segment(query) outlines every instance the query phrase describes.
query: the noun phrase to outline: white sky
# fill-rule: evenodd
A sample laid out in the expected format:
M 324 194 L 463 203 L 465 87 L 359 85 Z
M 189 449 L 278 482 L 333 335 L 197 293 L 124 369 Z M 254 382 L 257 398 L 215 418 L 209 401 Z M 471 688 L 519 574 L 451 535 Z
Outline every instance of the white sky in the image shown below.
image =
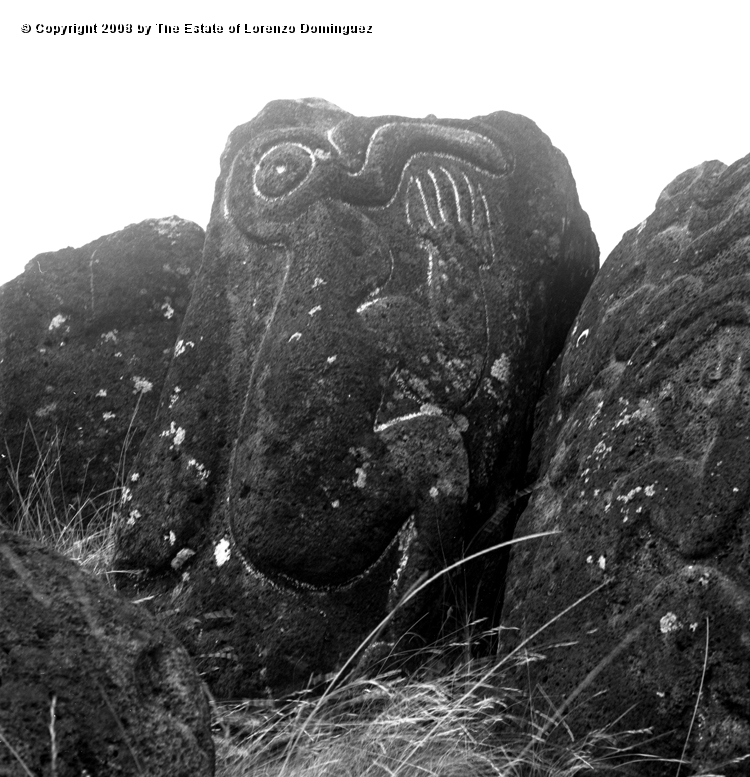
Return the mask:
M 35 254 L 83 244 L 141 219 L 177 214 L 207 227 L 221 152 L 230 130 L 253 117 L 271 99 L 318 95 L 357 115 L 393 114 L 466 118 L 502 109 L 524 114 L 534 120 L 567 156 L 605 259 L 623 233 L 649 215 L 661 189 L 683 170 L 710 158 L 730 163 L 750 152 L 750 4 L 737 0 L 701 2 L 663 0 L 522 2 L 372 0 L 368 2 L 284 1 L 84 2 L 28 2 L 0 11 L 0 64 L 3 72 L 2 207 L 6 234 L 0 254 L 0 284 L 17 275 Z M 373 35 L 271 35 L 229 34 L 227 26 L 237 24 L 373 24 Z M 57 35 L 21 32 L 21 24 L 100 24 L 97 35 Z M 224 34 L 156 34 L 158 22 L 182 26 L 187 23 L 224 24 Z M 154 25 L 149 36 L 100 34 L 104 22 Z

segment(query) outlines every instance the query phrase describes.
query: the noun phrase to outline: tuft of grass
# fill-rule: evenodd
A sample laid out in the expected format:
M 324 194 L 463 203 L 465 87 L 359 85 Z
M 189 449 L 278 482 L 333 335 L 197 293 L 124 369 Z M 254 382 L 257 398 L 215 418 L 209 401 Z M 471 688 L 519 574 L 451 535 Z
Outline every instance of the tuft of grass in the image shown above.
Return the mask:
M 545 697 L 537 699 L 507 683 L 509 662 L 499 658 L 470 659 L 471 646 L 449 640 L 431 662 L 415 672 L 392 670 L 371 678 L 352 679 L 320 697 L 311 688 L 275 705 L 261 706 L 256 701 L 213 703 L 215 715 L 214 736 L 217 753 L 217 777 L 439 777 L 571 777 L 581 772 L 617 773 L 638 758 L 630 742 L 644 732 L 618 732 L 606 727 L 576 739 L 562 720 L 549 727 L 554 710 Z M 516 658 L 516 664 L 542 658 L 528 653 Z M 449 667 L 444 666 L 447 655 L 460 657 Z
M 111 487 L 102 492 L 78 495 L 70 502 L 66 497 L 63 482 L 64 436 L 59 429 L 39 440 L 29 421 L 22 446 L 29 440 L 35 451 L 35 465 L 31 473 L 24 477 L 21 472 L 20 463 L 23 451 L 19 452 L 18 461 L 14 465 L 10 451 L 6 447 L 8 460 L 7 475 L 17 508 L 13 516 L 0 521 L 16 532 L 44 544 L 77 563 L 82 569 L 93 574 L 109 576 L 113 571 L 114 535 L 126 474 L 127 452 L 135 430 L 134 423 L 140 402 L 140 394 L 128 426 Z
M 628 739 L 641 740 L 647 731 L 614 732 L 609 725 L 576 738 L 561 715 L 583 691 L 578 688 L 558 709 L 541 693 L 541 704 L 534 696 L 508 684 L 509 668 L 544 659 L 526 648 L 545 628 L 603 587 L 601 585 L 556 616 L 510 653 L 479 659 L 472 657 L 475 643 L 485 643 L 493 635 L 485 633 L 472 640 L 477 624 L 470 624 L 423 653 L 431 658 L 415 671 L 394 669 L 371 678 L 357 676 L 358 658 L 381 633 L 393 612 L 372 632 L 320 694 L 311 688 L 277 704 L 251 700 L 235 704 L 214 702 L 217 777 L 486 777 L 571 777 L 581 772 L 611 773 L 653 756 L 636 753 Z M 550 533 L 511 540 L 473 554 L 414 585 L 399 604 L 398 608 L 441 576 L 478 557 L 503 547 Z

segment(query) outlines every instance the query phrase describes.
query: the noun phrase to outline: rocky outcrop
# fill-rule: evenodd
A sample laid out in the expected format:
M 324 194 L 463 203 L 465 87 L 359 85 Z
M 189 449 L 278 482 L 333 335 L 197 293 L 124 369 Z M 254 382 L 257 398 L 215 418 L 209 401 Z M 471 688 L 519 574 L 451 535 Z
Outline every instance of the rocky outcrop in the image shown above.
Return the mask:
M 583 596 L 591 596 L 551 625 L 532 642 L 532 649 L 546 654 L 546 660 L 527 666 L 531 681 L 541 683 L 556 706 L 569 702 L 565 723 L 579 733 L 620 718 L 618 728 L 652 728 L 649 750 L 678 759 L 687 740 L 687 758 L 712 773 L 748 774 L 750 745 L 750 155 L 730 166 L 711 161 L 681 174 L 661 193 L 652 216 L 627 234 L 602 267 L 569 336 L 563 355 L 548 376 L 547 396 L 539 407 L 535 441 L 536 491 L 516 530 L 518 535 L 555 529 L 558 535 L 518 546 L 513 553 L 503 620 L 506 634 L 526 638 Z
M 50 496 L 61 516 L 90 497 L 99 502 L 122 475 L 122 456 L 131 457 L 153 416 L 174 345 L 190 295 L 192 280 L 200 264 L 204 238 L 203 229 L 192 223 L 175 217 L 149 220 L 101 238 L 81 248 L 40 255 L 28 263 L 23 274 L 0 288 L 0 513 L 12 518 L 20 506 L 8 472 L 12 469 L 17 474 L 22 495 L 34 501 L 36 489 L 51 486 Z
M 152 777 L 209 777 L 214 771 L 209 709 L 202 685 L 186 651 L 140 607 L 123 601 L 100 579 L 89 576 L 61 556 L 11 532 L 0 529 L 0 773 L 9 775 L 52 774 L 58 777 L 148 775 Z
M 511 497 L 523 478 L 532 414 L 542 376 L 556 354 L 596 271 L 598 250 L 565 158 L 530 120 L 503 111 L 468 121 L 392 117 L 357 118 L 321 100 L 271 102 L 255 119 L 233 131 L 225 150 L 206 245 L 206 259 L 178 340 L 155 427 L 141 449 L 124 502 L 117 549 L 118 564 L 148 570 L 141 592 L 167 592 L 191 643 L 217 693 L 233 696 L 289 688 L 338 665 L 417 579 L 458 556 L 501 501 Z M 436 593 L 403 613 L 399 629 L 424 616 Z M 490 609 L 498 591 L 494 582 L 487 591 Z M 502 524 L 483 539 L 506 536 Z

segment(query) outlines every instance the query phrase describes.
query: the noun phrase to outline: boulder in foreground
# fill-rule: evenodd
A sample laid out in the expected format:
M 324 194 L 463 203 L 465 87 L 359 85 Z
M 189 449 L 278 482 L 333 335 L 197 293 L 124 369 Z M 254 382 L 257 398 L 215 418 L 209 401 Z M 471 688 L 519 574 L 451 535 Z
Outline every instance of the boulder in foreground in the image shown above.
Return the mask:
M 139 606 L 121 600 L 101 579 L 91 577 L 65 558 L 10 531 L 0 529 L 0 734 L 0 773 L 6 775 L 53 774 L 59 777 L 147 776 L 152 777 L 209 777 L 215 772 L 209 708 L 202 684 L 185 650 Z

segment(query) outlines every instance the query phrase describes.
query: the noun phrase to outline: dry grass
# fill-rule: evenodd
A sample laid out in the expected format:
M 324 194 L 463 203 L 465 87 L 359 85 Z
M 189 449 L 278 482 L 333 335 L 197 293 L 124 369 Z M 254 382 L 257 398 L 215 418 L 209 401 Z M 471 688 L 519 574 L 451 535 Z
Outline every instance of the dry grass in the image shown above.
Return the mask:
M 555 711 L 545 699 L 508 685 L 505 679 L 510 662 L 504 659 L 469 659 L 470 646 L 454 642 L 446 644 L 444 656 L 455 654 L 456 646 L 468 648 L 448 669 L 443 658 L 436 657 L 416 673 L 394 670 L 376 677 L 351 680 L 320 695 L 309 690 L 272 707 L 254 706 L 252 702 L 215 704 L 215 741 L 217 749 L 217 777 L 457 777 L 554 777 L 567 777 L 583 772 L 627 774 L 627 766 L 640 758 L 629 743 L 644 738 L 644 732 L 618 732 L 608 727 L 576 739 L 563 721 L 548 726 Z M 515 664 L 541 658 L 525 653 L 514 660 Z
M 531 692 L 508 684 L 509 670 L 544 658 L 529 651 L 529 645 L 550 625 L 600 589 L 595 589 L 555 617 L 509 653 L 481 659 L 472 657 L 477 644 L 488 642 L 474 622 L 422 652 L 424 659 L 416 672 L 405 669 L 413 657 L 403 657 L 402 667 L 374 677 L 358 676 L 359 656 L 381 633 L 392 613 L 368 637 L 322 691 L 309 690 L 279 703 L 214 703 L 217 777 L 459 777 L 501 775 L 505 777 L 568 777 L 583 772 L 627 774 L 632 764 L 655 757 L 636 752 L 634 744 L 645 739 L 649 731 L 615 731 L 614 724 L 576 738 L 562 714 L 583 691 L 578 688 L 557 708 L 540 692 Z M 471 560 L 509 544 L 536 540 L 538 534 L 477 552 L 414 586 L 397 606 L 402 606 L 434 581 Z
M 39 440 L 29 422 L 22 446 L 31 445 L 35 456 L 34 470 L 24 477 L 21 472 L 22 450 L 18 455 L 18 461 L 14 463 L 8 450 L 7 474 L 17 509 L 13 515 L 0 521 L 16 532 L 44 544 L 77 563 L 84 571 L 107 576 L 113 573 L 114 529 L 126 474 L 127 451 L 134 431 L 133 425 L 140 401 L 140 395 L 130 421 L 113 479 L 112 487 L 100 493 L 79 494 L 69 501 L 65 493 L 62 463 L 64 456 L 64 436 L 59 429 Z

